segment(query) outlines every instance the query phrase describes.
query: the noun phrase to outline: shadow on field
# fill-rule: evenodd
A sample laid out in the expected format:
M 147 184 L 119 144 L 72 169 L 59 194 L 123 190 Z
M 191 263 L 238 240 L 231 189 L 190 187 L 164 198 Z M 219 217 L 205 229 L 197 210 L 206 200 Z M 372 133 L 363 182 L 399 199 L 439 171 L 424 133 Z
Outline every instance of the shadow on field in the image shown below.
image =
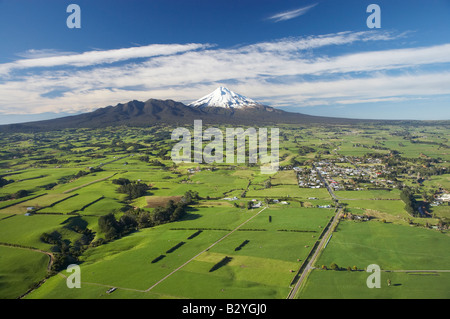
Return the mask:
M 81 216 L 72 216 L 62 222 L 61 221 L 61 225 L 65 225 L 64 228 L 75 231 L 78 229 L 79 229 L 83 230 L 87 228 L 88 222 L 84 220 L 83 220 Z
M 210 272 L 211 272 L 215 271 L 228 264 L 233 258 L 231 257 L 226 256 L 219 262 L 212 267 L 209 271 Z
M 181 220 L 185 221 L 189 220 L 193 220 L 197 219 L 201 217 L 201 215 L 199 214 L 193 213 L 198 211 L 198 209 L 197 208 L 189 207 L 187 208 L 186 209 L 186 214 Z
M 200 218 L 201 216 L 200 214 L 196 214 L 188 213 L 181 219 L 184 221 L 190 220 L 194 220 Z

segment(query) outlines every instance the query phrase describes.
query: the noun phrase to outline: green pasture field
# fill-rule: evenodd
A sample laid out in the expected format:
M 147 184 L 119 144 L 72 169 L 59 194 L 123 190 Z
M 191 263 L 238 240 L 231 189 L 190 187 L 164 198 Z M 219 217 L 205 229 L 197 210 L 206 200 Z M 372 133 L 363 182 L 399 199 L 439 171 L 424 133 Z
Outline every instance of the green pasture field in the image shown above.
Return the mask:
M 292 170 L 287 170 L 285 171 L 279 171 L 274 175 L 272 176 L 271 180 L 271 184 L 274 185 L 298 185 L 298 182 L 296 172 Z
M 402 217 L 404 218 L 411 217 L 404 209 L 405 205 L 403 201 L 399 200 L 370 200 L 358 199 L 356 200 L 343 200 L 347 207 L 352 208 L 359 208 L 365 210 L 371 210 L 389 214 L 393 216 Z
M 50 233 L 56 230 L 60 232 L 63 236 L 63 238 L 68 239 L 73 241 L 79 238 L 80 234 L 74 232 L 64 227 L 66 222 L 70 216 L 53 214 L 47 215 L 41 215 L 38 214 L 30 216 L 20 215 L 15 215 L 9 218 L 1 219 L 0 222 L 0 242 L 3 243 L 13 244 L 41 249 L 49 252 L 51 245 L 45 243 L 40 240 L 40 236 L 45 232 Z M 93 217 L 83 217 L 89 228 L 97 228 L 97 218 Z
M 331 263 L 335 263 L 342 268 L 357 266 L 358 270 L 363 270 L 371 264 L 378 264 L 381 269 L 381 289 L 369 289 L 366 284 L 366 279 L 370 274 L 364 271 L 350 271 L 344 270 L 338 271 L 315 269 L 310 275 L 306 284 L 297 296 L 299 298 L 442 298 L 449 299 L 450 272 L 431 273 L 424 271 L 441 270 L 449 270 L 450 258 L 448 254 L 449 236 L 433 230 L 394 224 L 383 224 L 375 221 L 365 222 L 341 221 L 337 229 L 326 248 L 315 265 L 319 269 L 323 265 L 330 267 Z M 420 270 L 424 272 L 384 272 L 389 270 L 393 271 L 406 270 Z M 387 279 L 391 279 L 391 287 L 387 286 Z
M 433 214 L 433 216 L 436 216 L 444 218 L 450 219 L 450 206 L 444 205 L 440 205 L 442 206 L 432 207 L 431 211 Z
M 252 184 L 247 193 L 247 197 L 250 198 L 254 197 L 257 198 L 266 197 L 276 199 L 282 197 L 288 197 L 306 199 L 310 197 L 315 197 L 321 199 L 331 199 L 331 197 L 326 189 L 327 188 L 310 189 L 312 188 L 300 188 L 295 185 L 279 185 L 264 189 L 260 187 L 252 187 Z
M 101 181 L 104 179 L 112 179 L 116 172 L 106 171 L 99 171 L 101 172 L 92 173 L 81 177 L 71 182 L 65 184 L 59 185 L 54 189 L 58 191 L 58 192 L 67 193 L 77 192 L 76 191 L 76 190 L 87 185 Z
M 0 242 L 11 244 L 15 244 L 33 247 L 45 250 L 49 250 L 50 245 L 40 241 L 40 237 L 43 232 L 50 232 L 61 227 L 61 224 L 69 217 L 60 215 L 34 215 L 30 216 L 20 215 L 15 215 L 15 216 L 5 219 L 0 220 Z
M 376 264 L 385 270 L 447 270 L 450 263 L 450 256 L 448 252 L 450 241 L 450 236 L 434 230 L 389 223 L 381 223 L 377 221 L 362 222 L 348 221 L 341 221 L 337 229 L 322 255 L 317 262 L 316 266 L 329 265 L 334 262 L 343 267 L 356 265 L 360 270 L 371 264 Z
M 68 169 L 64 168 L 56 169 L 54 168 L 50 169 L 44 168 L 42 169 L 31 169 L 25 170 L 19 173 L 20 174 L 6 175 L 4 178 L 8 180 L 14 180 L 15 182 L 0 188 L 0 196 L 8 194 L 12 194 L 20 190 L 27 190 L 33 192 L 41 190 L 42 186 L 52 183 L 56 183 L 59 178 L 77 173 L 81 169 Z
M 258 212 L 226 207 L 199 207 L 194 210 L 182 221 L 142 230 L 124 238 L 89 250 L 85 253 L 81 267 L 85 293 L 75 294 L 61 283 L 55 284 L 60 294 L 78 298 L 89 296 L 102 297 L 107 289 L 99 290 L 97 285 L 112 286 L 127 289 L 136 298 L 155 298 L 159 296 L 179 298 L 285 298 L 289 292 L 289 285 L 302 261 L 308 254 L 333 212 L 332 210 L 299 208 L 273 208 L 267 209 L 210 249 L 197 257 L 184 267 L 149 291 L 145 291 L 162 278 L 224 236 Z M 45 283 L 35 294 L 31 294 L 29 298 L 51 296 L 55 294 L 53 285 Z M 212 272 L 208 271 L 225 256 L 232 256 L 232 262 Z M 165 251 L 182 241 L 186 243 L 171 253 Z M 295 232 L 277 231 L 288 227 L 292 230 L 311 230 L 309 232 Z M 186 239 L 198 229 L 204 230 L 194 239 Z M 150 262 L 161 254 L 167 256 L 155 263 Z M 245 240 L 250 241 L 238 251 L 234 250 Z M 290 221 L 298 219 L 294 229 Z M 187 289 L 186 284 L 191 285 L 191 289 Z M 267 221 L 270 214 L 272 222 Z M 59 280 L 53 279 L 50 283 Z
M 450 189 L 450 174 L 446 174 L 438 176 L 433 176 L 429 178 L 428 178 L 423 182 L 424 186 L 429 187 L 435 187 L 433 188 L 440 187 L 446 189 Z
M 78 194 L 51 207 L 49 207 L 39 210 L 40 213 L 63 213 L 65 214 L 75 212 L 82 214 L 104 215 L 116 209 L 120 209 L 124 205 L 118 201 L 126 196 L 124 195 L 116 193 L 117 185 L 112 184 L 110 180 L 101 181 L 78 189 L 69 193 L 63 195 L 67 196 Z M 85 208 L 81 211 L 84 206 Z
M 13 202 L 20 202 L 14 205 L 4 208 L 0 210 L 0 214 L 23 214 L 27 213 L 27 208 L 32 207 L 37 209 L 51 205 L 59 201 L 69 197 L 74 194 L 42 193 L 42 196 L 36 197 L 36 195 L 30 196 L 28 197 L 32 199 L 23 201 L 24 198 L 20 200 L 16 200 Z
M 393 189 L 391 190 L 365 190 L 357 191 L 359 190 L 349 191 L 334 191 L 334 193 L 338 199 L 346 200 L 344 199 L 362 199 L 366 200 L 379 199 L 393 199 L 400 200 L 400 191 L 397 189 Z
M 449 155 L 447 144 L 448 129 L 443 126 L 394 126 L 384 125 L 298 126 L 282 125 L 280 129 L 280 163 L 285 169 L 273 174 L 262 174 L 259 165 L 219 163 L 209 164 L 185 163 L 175 165 L 169 158 L 171 145 L 170 128 L 121 128 L 68 130 L 49 132 L 0 135 L 0 176 L 16 181 L 0 188 L 0 196 L 13 194 L 22 189 L 32 192 L 27 197 L 0 202 L 0 243 L 26 246 L 51 251 L 52 245 L 40 241 L 41 233 L 58 231 L 67 242 L 74 243 L 82 235 L 65 227 L 75 217 L 95 233 L 95 241 L 105 236 L 99 231 L 98 218 L 114 211 L 118 219 L 126 204 L 152 212 L 153 207 L 147 207 L 148 201 L 165 203 L 169 198 L 179 197 L 189 190 L 197 191 L 202 199 L 188 208 L 188 214 L 179 221 L 137 231 L 119 239 L 87 249 L 80 257 L 82 289 L 68 289 L 65 282 L 66 270 L 53 276 L 26 298 L 287 298 L 290 282 L 318 239 L 323 229 L 335 213 L 334 208 L 324 209 L 314 206 L 335 204 L 327 189 L 299 188 L 296 174 L 291 166 L 310 167 L 321 159 L 341 161 L 342 156 L 369 156 L 379 154 L 384 162 L 392 151 L 398 151 L 402 157 L 397 180 L 417 190 L 416 197 L 420 198 L 419 192 L 433 192 L 441 187 L 446 191 L 450 190 L 449 174 L 424 176 L 423 187 L 416 182 L 417 171 L 422 170 L 427 175 L 432 168 L 448 168 Z M 356 215 L 367 214 L 375 218 L 368 222 L 342 221 L 316 265 L 336 263 L 341 267 L 356 266 L 361 269 L 373 262 L 385 269 L 400 270 L 412 267 L 448 270 L 448 233 L 409 225 L 409 223 L 436 225 L 449 219 L 449 206 L 431 207 L 436 218 L 413 218 L 406 212 L 398 190 L 335 191 L 346 211 Z M 370 290 L 364 283 L 368 273 L 314 269 L 297 297 L 306 298 L 448 298 L 449 274 L 382 273 L 383 285 L 390 276 L 393 286 Z M 23 249 L 0 246 L 0 298 L 14 298 L 25 292 L 31 284 L 45 278 L 48 255 Z M 149 184 L 152 188 L 143 196 L 127 203 L 126 195 L 117 192 L 118 186 L 111 182 L 118 177 Z M 270 203 L 266 209 L 235 232 L 231 231 L 259 212 L 262 208 L 246 209 L 247 203 L 253 199 L 265 203 L 265 198 L 287 200 L 290 204 Z M 48 189 L 42 187 L 90 167 L 101 167 L 103 170 Z M 147 289 L 195 256 L 193 260 L 150 290 Z M 139 158 L 145 155 L 163 163 L 163 167 L 144 162 Z M 229 263 L 211 271 L 224 257 L 230 257 Z M 38 208 L 37 214 L 24 216 L 30 206 Z M 228 233 L 227 237 L 202 254 L 197 255 Z M 166 251 L 180 242 L 186 243 L 171 253 Z M 298 150 L 304 145 L 313 150 L 304 154 Z M 112 285 L 119 288 L 113 294 L 105 294 Z M 203 230 L 196 238 L 186 239 L 199 229 Z M 222 199 L 234 196 L 239 197 L 235 202 Z M 28 268 L 20 275 L 18 266 Z M 350 162 L 336 165 L 354 167 Z M 166 256 L 152 264 L 159 255 Z M 358 187 L 371 187 L 358 182 Z M 187 172 L 198 167 L 201 171 Z M 234 249 L 245 242 L 239 251 Z M 369 169 L 372 164 L 361 164 Z
M 427 223 L 431 225 L 436 225 L 439 221 L 435 218 L 424 218 L 414 217 L 407 213 L 404 208 L 405 206 L 404 202 L 400 200 L 361 200 L 344 200 L 343 202 L 346 208 L 351 209 L 358 209 L 367 214 L 380 220 L 384 220 L 388 222 L 392 222 L 397 224 L 408 225 L 410 221 L 423 225 Z M 447 206 L 442 208 L 442 214 L 445 214 Z
M 3 246 L 0 245 L 0 299 L 14 299 L 23 294 L 35 284 L 44 278 L 47 272 L 47 266 L 49 262 L 49 257 L 45 254 L 38 252 L 20 248 Z
M 372 274 L 364 271 L 338 271 L 314 269 L 309 276 L 304 288 L 299 293 L 296 298 L 301 299 L 450 299 L 450 292 L 448 288 L 450 283 L 450 273 L 414 273 L 380 272 L 380 288 L 368 288 L 366 282 L 367 278 Z M 391 280 L 391 286 L 387 285 L 387 280 Z
M 198 298 L 207 299 L 212 298 L 219 299 L 223 298 L 240 299 L 265 299 L 269 298 L 276 299 L 280 299 L 285 298 L 289 291 L 288 285 L 293 276 L 289 269 L 297 267 L 295 263 L 289 263 L 273 259 L 243 256 L 234 256 L 230 263 L 213 272 L 209 272 L 212 266 L 224 258 L 224 254 L 212 253 L 208 252 L 199 257 L 168 279 L 156 287 L 153 292 L 172 296 L 178 298 Z
M 442 158 L 447 156 L 448 151 L 443 148 L 441 148 L 437 145 L 431 144 L 414 144 L 408 141 L 401 139 L 396 140 L 391 140 L 384 142 L 385 146 L 391 149 L 397 150 L 403 156 L 409 158 L 415 158 L 421 156 L 421 154 L 435 158 L 441 157 Z
M 238 175 L 232 175 L 236 171 L 218 170 L 213 172 L 209 171 L 203 171 L 194 173 L 188 180 L 183 182 L 178 179 L 173 180 L 169 179 L 152 182 L 154 188 L 149 191 L 156 196 L 172 196 L 181 195 L 190 190 L 197 191 L 201 197 L 205 197 L 209 196 L 215 198 L 222 198 L 230 195 L 229 193 L 233 191 L 240 195 L 247 187 L 248 183 L 248 179 Z
M 102 198 L 99 194 L 93 193 L 85 193 L 82 195 L 78 195 L 70 198 L 52 207 L 46 208 L 39 211 L 39 213 L 60 213 L 65 214 L 69 213 L 76 212 L 82 207 Z

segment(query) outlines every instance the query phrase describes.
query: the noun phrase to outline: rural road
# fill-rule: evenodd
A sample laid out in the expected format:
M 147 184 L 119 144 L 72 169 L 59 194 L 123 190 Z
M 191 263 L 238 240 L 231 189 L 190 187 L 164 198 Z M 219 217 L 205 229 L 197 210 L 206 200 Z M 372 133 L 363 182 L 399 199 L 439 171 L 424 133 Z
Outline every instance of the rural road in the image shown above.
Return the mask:
M 310 260 L 307 264 L 296 284 L 291 290 L 286 299 L 294 299 L 299 289 L 308 275 L 312 267 L 320 253 L 323 249 L 328 241 L 333 230 L 339 220 L 339 216 L 341 213 L 342 208 L 338 208 L 334 217 L 331 223 L 329 224 L 328 229 L 325 234 L 322 238 L 313 255 Z
M 310 259 L 297 282 L 288 295 L 286 299 L 293 299 L 297 293 L 299 289 L 308 275 L 312 267 L 320 253 L 324 248 L 328 242 L 333 231 L 335 227 L 339 220 L 339 216 L 342 212 L 342 208 L 340 206 L 336 211 L 335 215 L 333 219 L 329 224 L 326 232 L 322 238 L 313 255 Z M 324 184 L 330 195 L 337 203 L 338 200 L 331 188 L 321 174 L 317 171 L 320 178 Z

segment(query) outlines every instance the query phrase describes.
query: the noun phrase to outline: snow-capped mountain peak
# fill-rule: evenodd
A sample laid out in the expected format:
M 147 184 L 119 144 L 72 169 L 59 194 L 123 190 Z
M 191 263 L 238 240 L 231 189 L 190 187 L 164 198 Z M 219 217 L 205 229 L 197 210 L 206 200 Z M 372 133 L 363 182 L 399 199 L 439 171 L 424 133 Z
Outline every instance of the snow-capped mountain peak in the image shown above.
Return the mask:
M 189 106 L 200 108 L 207 107 L 212 107 L 235 108 L 242 108 L 248 106 L 257 105 L 258 103 L 253 100 L 242 95 L 236 93 L 232 91 L 227 88 L 221 86 L 215 90 L 211 93 L 189 104 Z

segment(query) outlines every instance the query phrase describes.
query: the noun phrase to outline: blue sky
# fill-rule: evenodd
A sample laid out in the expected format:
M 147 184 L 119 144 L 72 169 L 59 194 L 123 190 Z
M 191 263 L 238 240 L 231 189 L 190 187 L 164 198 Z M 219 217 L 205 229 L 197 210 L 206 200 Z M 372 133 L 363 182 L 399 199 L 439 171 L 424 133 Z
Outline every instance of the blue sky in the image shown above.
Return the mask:
M 361 118 L 401 119 L 450 119 L 450 0 L 391 0 L 387 1 L 341 0 L 294 1 L 252 0 L 149 0 L 107 0 L 52 0 L 0 0 L 0 124 L 83 112 L 136 99 L 145 101 L 150 98 L 171 99 L 188 103 L 209 93 L 221 85 L 262 103 L 287 110 L 316 115 Z M 66 7 L 73 2 L 81 7 L 81 29 L 68 29 Z M 381 7 L 381 29 L 368 29 L 366 7 L 373 2 Z

